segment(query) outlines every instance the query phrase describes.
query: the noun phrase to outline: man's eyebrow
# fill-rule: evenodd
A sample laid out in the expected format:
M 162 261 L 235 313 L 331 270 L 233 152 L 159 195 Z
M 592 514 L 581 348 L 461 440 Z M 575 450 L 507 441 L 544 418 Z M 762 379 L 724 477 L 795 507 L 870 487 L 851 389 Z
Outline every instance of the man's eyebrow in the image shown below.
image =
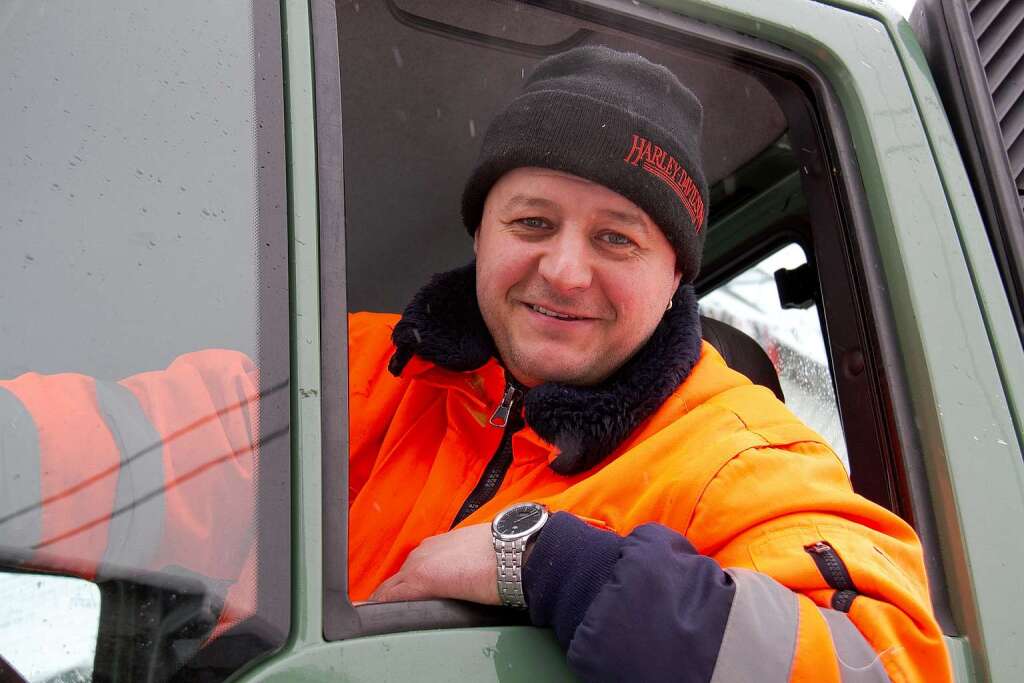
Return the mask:
M 612 210 L 601 210 L 599 213 L 604 217 L 612 220 L 618 223 L 638 228 L 644 233 L 648 233 L 648 226 L 641 213 L 637 212 L 627 212 Z
M 520 194 L 515 194 L 504 205 L 504 210 L 513 210 L 526 208 L 543 209 L 551 209 L 558 208 L 558 203 L 552 200 L 532 195 Z
M 556 209 L 560 208 L 559 202 L 542 197 L 520 193 L 510 197 L 503 207 L 505 211 L 527 209 Z M 646 234 L 648 230 L 648 226 L 641 213 L 634 211 L 621 211 L 610 209 L 604 209 L 597 212 L 604 218 L 625 226 L 634 227 Z

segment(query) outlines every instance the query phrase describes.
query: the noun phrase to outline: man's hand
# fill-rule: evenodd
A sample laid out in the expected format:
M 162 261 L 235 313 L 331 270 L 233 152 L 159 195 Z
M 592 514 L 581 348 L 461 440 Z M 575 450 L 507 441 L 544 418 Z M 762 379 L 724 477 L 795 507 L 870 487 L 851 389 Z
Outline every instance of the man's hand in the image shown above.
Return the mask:
M 398 572 L 383 582 L 369 599 L 384 602 L 441 598 L 452 598 L 494 605 L 500 604 L 497 588 L 496 559 L 490 525 L 485 523 L 459 529 L 425 539 L 411 552 Z

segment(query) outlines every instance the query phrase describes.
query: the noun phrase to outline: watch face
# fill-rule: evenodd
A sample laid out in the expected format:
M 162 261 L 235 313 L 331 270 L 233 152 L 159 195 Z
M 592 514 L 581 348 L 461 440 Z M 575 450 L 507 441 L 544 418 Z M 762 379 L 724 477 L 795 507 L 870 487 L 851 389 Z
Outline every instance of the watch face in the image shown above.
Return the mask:
M 536 504 L 524 504 L 512 508 L 503 513 L 496 521 L 494 527 L 496 532 L 506 537 L 516 537 L 532 530 L 540 524 L 546 515 L 544 508 Z

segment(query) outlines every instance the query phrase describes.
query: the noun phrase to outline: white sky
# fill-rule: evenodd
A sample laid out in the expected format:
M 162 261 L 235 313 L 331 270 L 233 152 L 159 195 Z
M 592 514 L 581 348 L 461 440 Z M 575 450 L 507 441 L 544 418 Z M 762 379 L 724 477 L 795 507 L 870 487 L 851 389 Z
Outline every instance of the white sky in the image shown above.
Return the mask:
M 905 17 L 907 17 L 915 4 L 916 0 L 888 0 L 889 4 L 894 7 Z

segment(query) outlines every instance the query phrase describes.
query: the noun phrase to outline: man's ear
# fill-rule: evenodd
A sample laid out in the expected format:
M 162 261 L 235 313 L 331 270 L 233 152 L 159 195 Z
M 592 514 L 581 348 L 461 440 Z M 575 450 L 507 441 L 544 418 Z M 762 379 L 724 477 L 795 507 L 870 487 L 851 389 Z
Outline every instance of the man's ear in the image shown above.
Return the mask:
M 473 247 L 474 255 L 478 255 L 478 243 L 480 231 L 480 226 L 478 225 L 473 235 Z
M 674 275 L 673 286 L 673 294 L 678 288 L 681 280 L 682 274 L 680 270 L 676 270 Z

